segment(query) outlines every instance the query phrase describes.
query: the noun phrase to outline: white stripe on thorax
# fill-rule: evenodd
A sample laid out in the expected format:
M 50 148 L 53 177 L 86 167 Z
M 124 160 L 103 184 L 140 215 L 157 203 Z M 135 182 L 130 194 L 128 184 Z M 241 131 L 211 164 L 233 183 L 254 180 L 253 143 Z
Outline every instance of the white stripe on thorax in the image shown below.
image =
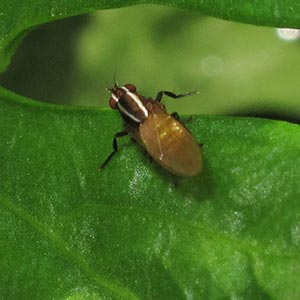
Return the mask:
M 143 104 L 137 95 L 131 92 L 124 86 L 122 86 L 121 89 L 123 89 L 133 100 L 143 112 L 145 116 L 146 119 L 148 116 L 148 111 Z
M 120 102 L 117 103 L 119 110 L 120 108 L 120 111 L 129 117 L 136 122 L 141 123 L 141 120 L 137 118 L 133 115 L 128 112 L 120 103 Z
M 119 100 L 119 98 L 113 93 L 112 92 L 112 97 L 117 103 Z

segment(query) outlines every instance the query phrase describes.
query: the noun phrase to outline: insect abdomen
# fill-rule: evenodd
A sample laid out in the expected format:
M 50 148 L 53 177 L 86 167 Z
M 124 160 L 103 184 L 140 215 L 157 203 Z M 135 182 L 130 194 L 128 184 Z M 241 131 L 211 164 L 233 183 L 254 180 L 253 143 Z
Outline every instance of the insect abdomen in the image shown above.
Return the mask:
M 202 160 L 202 154 L 200 146 L 188 130 L 181 123 L 171 116 L 166 114 L 150 114 L 143 124 L 140 125 L 140 136 L 145 148 L 154 159 L 171 172 L 177 175 L 184 176 L 195 176 L 201 172 L 203 163 Z

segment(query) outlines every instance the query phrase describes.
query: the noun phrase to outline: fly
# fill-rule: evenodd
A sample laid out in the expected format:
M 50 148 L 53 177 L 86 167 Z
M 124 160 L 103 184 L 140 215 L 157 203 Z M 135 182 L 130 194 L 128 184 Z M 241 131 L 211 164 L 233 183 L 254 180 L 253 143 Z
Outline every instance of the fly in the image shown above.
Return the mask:
M 159 91 L 155 99 L 147 98 L 138 93 L 134 84 L 128 84 L 121 86 L 116 85 L 112 88 L 108 90 L 112 93 L 109 102 L 111 108 L 119 110 L 125 122 L 125 130 L 115 134 L 113 141 L 113 151 L 99 168 L 103 169 L 119 149 L 118 144 L 118 138 L 125 136 L 129 134 L 141 145 L 143 146 L 153 159 L 170 172 L 179 176 L 196 176 L 201 172 L 203 165 L 202 153 L 200 145 L 191 133 L 181 121 L 176 113 L 168 114 L 165 107 L 161 102 L 163 95 L 176 99 L 191 95 L 197 94 L 197 92 L 191 92 L 177 95 L 169 91 Z

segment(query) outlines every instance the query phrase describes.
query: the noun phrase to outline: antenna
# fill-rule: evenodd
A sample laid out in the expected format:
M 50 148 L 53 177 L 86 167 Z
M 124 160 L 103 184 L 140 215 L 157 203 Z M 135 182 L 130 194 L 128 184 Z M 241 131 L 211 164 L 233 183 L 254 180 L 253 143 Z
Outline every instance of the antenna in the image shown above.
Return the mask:
M 114 87 L 117 88 L 118 86 L 118 82 L 117 84 L 116 77 L 117 69 L 115 69 L 114 76 Z

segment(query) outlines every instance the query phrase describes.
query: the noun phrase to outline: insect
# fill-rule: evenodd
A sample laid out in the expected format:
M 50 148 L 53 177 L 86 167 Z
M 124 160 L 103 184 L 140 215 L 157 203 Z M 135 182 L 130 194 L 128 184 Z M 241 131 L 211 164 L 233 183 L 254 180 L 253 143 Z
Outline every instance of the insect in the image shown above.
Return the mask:
M 132 84 L 127 84 L 119 87 L 115 82 L 114 88 L 106 89 L 112 93 L 109 102 L 111 108 L 119 110 L 125 122 L 125 130 L 115 134 L 113 141 L 113 151 L 103 163 L 100 167 L 100 170 L 104 168 L 111 159 L 118 151 L 118 138 L 129 135 L 140 144 L 144 147 L 151 157 L 170 172 L 179 176 L 193 176 L 197 175 L 201 172 L 203 165 L 201 146 L 196 140 L 184 124 L 181 122 L 177 113 L 168 114 L 165 107 L 161 102 L 163 95 L 165 95 L 175 99 L 195 94 L 198 92 L 191 92 L 178 95 L 168 91 L 159 91 L 155 99 L 147 98 L 138 93 L 136 87 Z

